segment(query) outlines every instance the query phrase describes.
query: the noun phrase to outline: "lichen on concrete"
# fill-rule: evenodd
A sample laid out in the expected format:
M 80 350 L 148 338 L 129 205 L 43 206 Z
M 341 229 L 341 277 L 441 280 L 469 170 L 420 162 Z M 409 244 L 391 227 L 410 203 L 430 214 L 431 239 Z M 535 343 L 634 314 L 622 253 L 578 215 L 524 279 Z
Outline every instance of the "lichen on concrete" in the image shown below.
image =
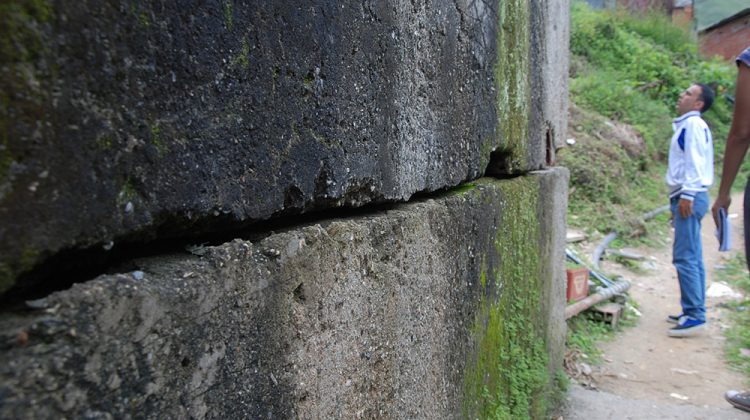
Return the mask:
M 494 418 L 505 419 L 542 418 L 547 410 L 544 391 L 550 376 L 547 369 L 548 363 L 544 340 L 544 327 L 540 314 L 540 262 L 539 255 L 540 233 L 537 212 L 539 196 L 537 182 L 527 177 L 499 183 L 502 193 L 502 212 L 494 239 L 494 256 L 484 259 L 479 281 L 484 287 L 472 332 L 478 350 L 469 359 L 464 375 L 463 416 L 470 418 Z M 485 286 L 485 271 L 495 282 Z M 499 261 L 496 266 L 485 267 L 484 261 Z
M 25 95 L 29 98 L 21 102 L 33 103 L 39 96 L 39 84 L 33 69 L 33 62 L 41 57 L 47 49 L 39 26 L 49 21 L 52 15 L 52 8 L 46 0 L 10 0 L 0 2 L 0 192 L 4 189 L 3 184 L 8 181 L 8 173 L 12 164 L 16 159 L 11 149 L 10 125 L 13 119 L 12 110 L 12 99 L 14 91 L 26 89 Z M 4 196 L 0 194 L 0 202 Z M 27 108 L 28 104 L 22 104 Z
M 530 14 L 528 2 L 523 0 L 498 1 L 499 18 L 497 40 L 497 60 L 495 72 L 498 105 L 497 106 L 501 141 L 499 149 L 504 150 L 510 154 L 507 164 L 507 170 L 512 173 L 522 169 L 527 158 L 527 151 L 530 95 L 529 86 L 529 73 L 530 69 L 529 56 Z

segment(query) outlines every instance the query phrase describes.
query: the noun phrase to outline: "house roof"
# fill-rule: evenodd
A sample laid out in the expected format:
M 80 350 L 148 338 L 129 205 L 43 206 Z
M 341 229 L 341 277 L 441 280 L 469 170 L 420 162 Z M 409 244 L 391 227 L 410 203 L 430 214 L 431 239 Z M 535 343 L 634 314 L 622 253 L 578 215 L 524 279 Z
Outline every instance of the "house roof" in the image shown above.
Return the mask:
M 692 6 L 693 2 L 693 0 L 675 0 L 674 3 L 674 8 L 684 8 L 690 6 Z
M 750 13 L 750 3 L 746 0 L 694 0 L 694 14 L 696 21 L 696 28 L 699 32 L 707 30 L 737 16 Z

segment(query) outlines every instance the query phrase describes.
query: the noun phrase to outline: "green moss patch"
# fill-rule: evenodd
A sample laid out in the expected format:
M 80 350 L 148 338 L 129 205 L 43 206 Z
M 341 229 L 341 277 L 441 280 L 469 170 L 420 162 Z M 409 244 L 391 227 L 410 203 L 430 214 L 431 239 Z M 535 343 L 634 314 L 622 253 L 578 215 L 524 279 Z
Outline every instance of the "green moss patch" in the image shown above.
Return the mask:
M 0 183 L 6 181 L 9 168 L 15 159 L 11 150 L 9 127 L 11 120 L 11 107 L 34 110 L 38 114 L 35 103 L 40 102 L 39 83 L 33 67 L 35 61 L 41 58 L 47 49 L 43 38 L 42 27 L 52 17 L 52 8 L 46 0 L 8 0 L 0 2 Z M 13 101 L 17 91 L 22 91 L 25 99 Z
M 19 275 L 32 269 L 36 265 L 40 258 L 40 252 L 29 247 L 22 249 L 20 254 L 16 260 L 10 264 L 0 263 L 0 293 L 4 292 L 12 287 Z
M 493 239 L 495 255 L 482 261 L 499 261 L 495 266 L 482 267 L 479 284 L 492 283 L 483 288 L 471 333 L 476 346 L 476 353 L 469 356 L 464 375 L 463 415 L 468 418 L 489 418 L 508 419 L 543 418 L 547 411 L 546 388 L 549 382 L 548 362 L 544 338 L 544 327 L 540 312 L 541 269 L 539 255 L 540 232 L 538 228 L 538 179 L 525 177 L 498 183 L 502 190 L 502 214 Z

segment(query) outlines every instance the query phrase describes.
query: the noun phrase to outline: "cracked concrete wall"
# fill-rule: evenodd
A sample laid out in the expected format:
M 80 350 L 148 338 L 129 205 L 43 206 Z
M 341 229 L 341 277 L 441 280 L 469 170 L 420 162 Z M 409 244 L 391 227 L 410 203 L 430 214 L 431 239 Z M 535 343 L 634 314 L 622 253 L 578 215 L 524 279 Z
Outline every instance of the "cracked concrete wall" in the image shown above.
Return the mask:
M 393 209 L 292 227 L 257 241 L 239 239 L 214 247 L 195 247 L 192 254 L 165 255 L 134 261 L 139 270 L 101 276 L 56 293 L 0 313 L 0 414 L 1 418 L 218 418 L 299 417 L 476 418 L 497 410 L 540 416 L 561 363 L 564 339 L 562 258 L 568 173 L 563 168 L 527 173 L 550 165 L 565 125 L 568 9 L 566 0 L 336 2 L 327 0 L 126 2 L 8 0 L 0 8 L 0 122 L 0 295 L 10 288 L 57 287 L 49 261 L 81 248 L 113 254 L 128 244 L 144 244 L 151 240 L 262 227 L 289 215 L 391 202 Z M 480 177 L 487 173 L 518 176 L 504 181 Z M 432 192 L 431 197 L 403 204 L 417 192 Z
M 0 317 L 0 418 L 439 418 L 475 417 L 509 391 L 492 387 L 528 370 L 517 359 L 530 351 L 515 335 L 545 342 L 546 377 L 530 391 L 540 402 L 561 364 L 565 331 L 563 257 L 568 174 L 565 169 L 554 169 L 507 180 L 484 178 L 462 189 L 361 217 L 338 219 L 276 233 L 255 243 L 238 239 L 217 247 L 196 248 L 197 255 L 172 255 L 137 261 L 139 272 L 103 276 L 28 304 L 28 309 Z M 483 359 L 483 347 L 493 315 L 523 325 L 523 330 L 502 339 L 502 348 L 518 350 L 503 370 L 495 366 L 474 376 Z
M 122 244 L 254 226 L 267 219 L 325 209 L 406 200 L 415 193 L 444 189 L 483 175 L 493 149 L 506 157 L 499 171 L 519 173 L 545 166 L 549 126 L 555 128 L 553 135 L 562 135 L 567 41 L 566 1 L 368 1 L 352 4 L 333 0 L 165 2 L 9 0 L 0 5 L 0 32 L 7 41 L 0 46 L 0 214 L 0 291 L 41 281 L 34 270 L 61 252 L 84 248 L 117 251 Z

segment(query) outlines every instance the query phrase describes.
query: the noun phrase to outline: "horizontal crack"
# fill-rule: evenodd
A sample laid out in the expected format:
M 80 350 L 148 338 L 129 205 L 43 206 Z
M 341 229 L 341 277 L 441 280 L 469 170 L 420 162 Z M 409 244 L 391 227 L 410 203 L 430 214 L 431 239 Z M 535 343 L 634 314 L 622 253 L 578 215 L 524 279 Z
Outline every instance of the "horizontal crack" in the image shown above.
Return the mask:
M 301 214 L 279 216 L 266 220 L 243 222 L 224 220 L 218 223 L 212 221 L 209 232 L 205 228 L 195 230 L 203 233 L 160 237 L 149 241 L 121 238 L 107 249 L 99 245 L 83 248 L 67 249 L 57 253 L 17 279 L 15 286 L 0 296 L 0 305 L 3 311 L 25 310 L 25 301 L 45 297 L 54 292 L 68 289 L 75 284 L 89 281 L 103 274 L 117 274 L 138 270 L 137 260 L 161 255 L 187 253 L 195 247 L 220 245 L 238 239 L 255 242 L 275 233 L 333 220 L 367 216 L 394 209 L 398 205 L 423 201 L 443 197 L 464 188 L 470 179 L 459 185 L 436 190 L 416 192 L 408 201 L 391 201 L 354 207 L 346 207 L 323 209 Z M 513 178 L 524 174 L 492 175 L 496 178 Z M 179 218 L 170 219 L 166 217 L 162 220 L 167 224 L 180 222 Z M 150 230 L 158 233 L 160 226 Z

